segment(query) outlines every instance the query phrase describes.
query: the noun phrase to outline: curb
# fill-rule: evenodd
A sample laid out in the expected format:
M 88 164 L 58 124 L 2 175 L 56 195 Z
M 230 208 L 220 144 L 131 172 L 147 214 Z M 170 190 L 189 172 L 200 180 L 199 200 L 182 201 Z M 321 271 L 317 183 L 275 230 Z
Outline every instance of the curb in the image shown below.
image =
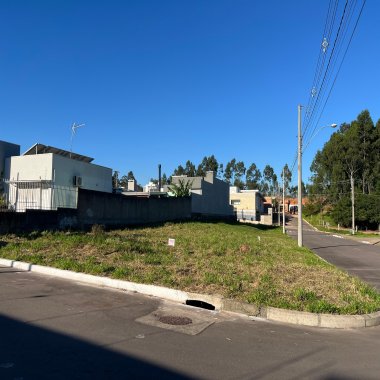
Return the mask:
M 54 276 L 59 278 L 77 281 L 86 284 L 140 293 L 145 295 L 152 296 L 176 302 L 185 303 L 190 300 L 202 301 L 214 305 L 217 310 L 222 310 L 241 314 L 252 317 L 258 317 L 272 321 L 305 326 L 327 328 L 342 329 L 363 328 L 376 326 L 380 325 L 380 311 L 374 313 L 362 315 L 344 315 L 322 314 L 282 309 L 271 307 L 260 307 L 256 305 L 230 299 L 223 298 L 223 296 L 192 293 L 160 286 L 143 284 L 97 276 L 22 262 L 0 258 L 0 265 L 46 275 Z

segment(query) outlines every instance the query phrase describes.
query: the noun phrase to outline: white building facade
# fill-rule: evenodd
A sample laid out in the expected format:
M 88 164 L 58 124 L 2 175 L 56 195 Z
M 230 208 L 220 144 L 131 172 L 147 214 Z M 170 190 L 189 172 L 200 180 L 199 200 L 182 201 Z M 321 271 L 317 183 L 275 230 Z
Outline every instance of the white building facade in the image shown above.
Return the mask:
M 78 188 L 112 193 L 112 169 L 92 164 L 92 158 L 83 156 L 40 144 L 37 144 L 21 156 L 14 156 L 6 159 L 5 168 L 6 187 L 7 200 L 10 207 L 16 211 L 24 211 L 28 209 L 51 209 L 55 210 L 59 207 L 76 208 L 77 202 Z

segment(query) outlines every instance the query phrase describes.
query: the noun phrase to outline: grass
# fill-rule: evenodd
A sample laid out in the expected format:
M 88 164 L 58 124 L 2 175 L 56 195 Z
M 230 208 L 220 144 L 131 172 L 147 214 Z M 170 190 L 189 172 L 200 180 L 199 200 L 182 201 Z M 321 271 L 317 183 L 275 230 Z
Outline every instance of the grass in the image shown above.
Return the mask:
M 327 232 L 338 233 L 342 235 L 352 235 L 352 230 L 349 228 L 338 227 L 333 221 L 329 215 L 324 215 L 323 220 L 328 223 L 328 227 L 322 226 L 321 223 L 321 218 L 319 214 L 318 215 L 304 216 L 302 217 L 305 219 L 312 225 L 321 231 Z M 370 231 L 366 232 L 359 230 L 355 232 L 355 236 L 362 237 L 379 237 L 379 232 L 375 231 Z
M 167 223 L 161 226 L 118 230 L 106 232 L 98 227 L 91 232 L 49 232 L 3 236 L 1 240 L 0 257 L 43 265 L 143 283 L 161 285 L 187 291 L 221 295 L 251 303 L 304 311 L 344 314 L 358 314 L 369 313 L 380 309 L 380 295 L 369 286 L 324 262 L 306 248 L 299 248 L 292 239 L 282 234 L 281 229 L 261 229 L 251 225 L 190 222 L 186 223 Z M 168 246 L 168 238 L 175 238 L 175 247 Z

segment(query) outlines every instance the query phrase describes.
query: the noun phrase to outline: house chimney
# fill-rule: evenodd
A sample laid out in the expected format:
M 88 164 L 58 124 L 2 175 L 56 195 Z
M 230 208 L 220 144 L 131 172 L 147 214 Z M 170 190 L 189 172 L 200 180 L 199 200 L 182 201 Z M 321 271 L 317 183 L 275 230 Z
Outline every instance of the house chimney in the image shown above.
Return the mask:
M 158 167 L 159 174 L 158 177 L 158 190 L 160 193 L 161 189 L 161 184 L 162 186 L 161 181 L 161 164 L 159 164 Z

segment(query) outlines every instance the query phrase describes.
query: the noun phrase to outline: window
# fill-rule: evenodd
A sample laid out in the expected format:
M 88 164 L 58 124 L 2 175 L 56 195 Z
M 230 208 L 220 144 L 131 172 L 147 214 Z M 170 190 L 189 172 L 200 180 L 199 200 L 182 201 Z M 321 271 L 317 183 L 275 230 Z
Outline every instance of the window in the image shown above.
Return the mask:
M 236 205 L 240 205 L 240 199 L 233 199 L 235 200 L 231 200 L 231 205 L 235 206 Z

